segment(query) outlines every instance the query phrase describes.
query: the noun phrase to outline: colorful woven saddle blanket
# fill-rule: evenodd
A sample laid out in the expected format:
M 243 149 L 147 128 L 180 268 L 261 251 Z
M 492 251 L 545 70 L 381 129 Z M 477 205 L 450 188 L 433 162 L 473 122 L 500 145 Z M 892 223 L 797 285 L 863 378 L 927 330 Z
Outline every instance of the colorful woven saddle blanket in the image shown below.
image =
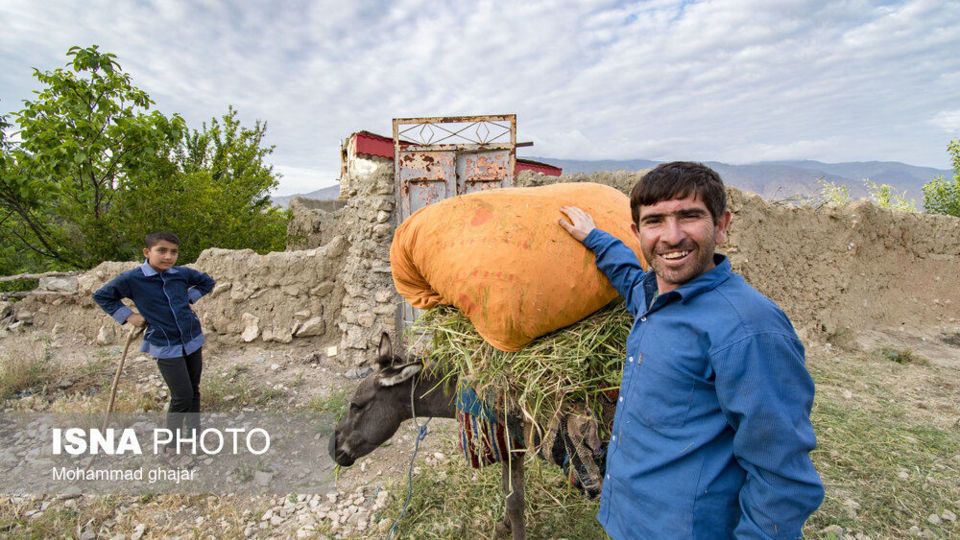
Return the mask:
M 576 404 L 563 414 L 556 416 L 544 429 L 533 429 L 533 442 L 539 457 L 559 466 L 568 476 L 571 485 L 579 489 L 592 499 L 599 497 L 605 470 L 605 461 L 611 423 L 617 395 L 600 397 L 600 414 L 582 404 Z M 477 469 L 504 460 L 509 450 L 524 449 L 523 424 L 518 416 L 506 415 L 506 420 L 501 412 L 502 398 L 481 400 L 473 389 L 465 389 L 458 392 L 456 403 L 459 428 L 459 446 L 468 464 Z
M 459 447 L 470 467 L 477 469 L 495 463 L 502 462 L 511 450 L 520 450 L 524 449 L 523 438 L 523 425 L 519 418 L 512 415 L 503 415 L 498 412 L 502 408 L 492 404 L 502 400 L 497 400 L 493 402 L 481 400 L 474 390 L 468 388 L 459 391 L 456 398 L 457 418 L 459 426 Z

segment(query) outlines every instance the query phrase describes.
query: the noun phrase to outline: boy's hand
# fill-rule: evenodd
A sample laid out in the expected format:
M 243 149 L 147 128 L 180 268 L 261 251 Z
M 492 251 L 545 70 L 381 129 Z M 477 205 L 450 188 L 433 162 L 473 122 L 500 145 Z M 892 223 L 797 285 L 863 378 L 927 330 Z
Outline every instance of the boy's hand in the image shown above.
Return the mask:
M 137 313 L 133 313 L 129 316 L 128 316 L 125 322 L 130 324 L 136 327 L 144 327 L 146 324 L 144 317 Z
M 568 222 L 562 218 L 558 220 L 559 224 L 578 241 L 582 242 L 592 230 L 596 228 L 592 216 L 578 207 L 566 206 L 559 210 L 571 220 Z

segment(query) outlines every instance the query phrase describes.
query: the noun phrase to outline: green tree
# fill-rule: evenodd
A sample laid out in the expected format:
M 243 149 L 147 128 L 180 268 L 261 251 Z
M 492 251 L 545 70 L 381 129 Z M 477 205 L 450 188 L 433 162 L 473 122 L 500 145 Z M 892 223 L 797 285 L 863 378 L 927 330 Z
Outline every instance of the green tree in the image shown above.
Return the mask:
M 924 210 L 930 213 L 943 214 L 960 217 L 960 138 L 949 142 L 948 151 L 951 155 L 954 173 L 952 182 L 941 176 L 936 177 L 922 187 L 924 198 Z
M 121 72 L 114 55 L 100 52 L 96 46 L 84 49 L 73 47 L 67 53 L 71 60 L 66 67 L 46 72 L 34 71 L 34 75 L 44 86 L 33 100 L 25 100 L 23 109 L 14 114 L 20 141 L 4 148 L 4 167 L 0 187 L 0 210 L 9 225 L 9 233 L 25 248 L 61 267 L 88 267 L 102 260 L 125 258 L 122 226 L 117 215 L 119 198 L 136 174 L 163 164 L 182 136 L 183 122 L 177 115 L 168 118 L 156 111 L 147 113 L 152 102 L 147 94 L 133 86 L 130 76 Z
M 272 204 L 268 194 L 278 184 L 278 176 L 264 160 L 274 149 L 262 146 L 267 124 L 257 121 L 253 128 L 242 127 L 236 109 L 230 108 L 220 119 L 214 118 L 200 129 L 187 133 L 174 153 L 178 174 L 173 178 L 155 178 L 142 182 L 139 188 L 141 196 L 129 204 L 130 223 L 141 224 L 141 232 L 145 235 L 149 228 L 165 228 L 179 232 L 183 245 L 180 256 L 187 260 L 194 260 L 207 246 L 234 249 L 249 248 L 262 253 L 285 249 L 288 212 Z
M 287 213 L 270 205 L 268 192 L 277 185 L 277 176 L 264 161 L 274 148 L 262 146 L 266 125 L 258 121 L 252 129 L 241 126 L 234 109 L 199 130 L 189 131 L 178 114 L 168 117 L 149 109 L 153 102 L 145 92 L 135 87 L 130 76 L 122 72 L 114 56 L 94 47 L 69 49 L 67 68 L 33 74 L 44 86 L 33 100 L 24 100 L 24 108 L 13 115 L 18 129 L 15 143 L 5 133 L 12 127 L 1 119 L 0 192 L 0 271 L 7 273 L 39 269 L 87 268 L 106 260 L 138 259 L 145 233 L 164 228 L 178 233 L 184 241 L 181 263 L 192 262 L 204 247 L 251 248 L 261 252 L 284 249 Z

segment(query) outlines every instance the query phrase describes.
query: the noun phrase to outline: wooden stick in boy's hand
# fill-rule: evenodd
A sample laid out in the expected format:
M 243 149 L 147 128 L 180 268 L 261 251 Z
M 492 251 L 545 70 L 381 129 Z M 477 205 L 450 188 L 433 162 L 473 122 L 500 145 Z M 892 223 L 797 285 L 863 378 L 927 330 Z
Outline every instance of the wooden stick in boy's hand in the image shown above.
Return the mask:
M 100 432 L 105 432 L 110 416 L 113 410 L 119 381 L 130 346 L 135 337 L 141 333 L 145 324 L 142 316 L 135 314 L 144 324 L 136 324 L 130 320 L 133 317 L 128 317 L 127 322 L 131 322 L 136 328 L 132 328 L 128 334 L 121 357 L 119 364 L 117 368 L 111 389 L 109 401 Z

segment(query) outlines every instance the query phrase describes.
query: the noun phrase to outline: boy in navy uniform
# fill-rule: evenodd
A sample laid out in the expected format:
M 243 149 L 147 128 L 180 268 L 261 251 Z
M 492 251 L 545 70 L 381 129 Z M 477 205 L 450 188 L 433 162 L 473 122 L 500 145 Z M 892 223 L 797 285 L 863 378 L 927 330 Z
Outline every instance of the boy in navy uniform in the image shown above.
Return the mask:
M 184 437 L 191 437 L 199 427 L 200 397 L 200 381 L 202 369 L 202 346 L 205 342 L 199 319 L 189 305 L 213 290 L 215 282 L 208 274 L 175 264 L 179 253 L 180 240 L 171 232 L 159 231 L 146 235 L 143 253 L 147 260 L 139 267 L 122 273 L 94 293 L 93 297 L 97 304 L 120 324 L 129 323 L 137 327 L 147 326 L 141 350 L 156 358 L 158 367 L 168 387 L 171 398 L 167 418 L 167 429 L 175 432 L 185 428 Z M 120 301 L 124 298 L 132 299 L 139 312 L 135 313 Z

